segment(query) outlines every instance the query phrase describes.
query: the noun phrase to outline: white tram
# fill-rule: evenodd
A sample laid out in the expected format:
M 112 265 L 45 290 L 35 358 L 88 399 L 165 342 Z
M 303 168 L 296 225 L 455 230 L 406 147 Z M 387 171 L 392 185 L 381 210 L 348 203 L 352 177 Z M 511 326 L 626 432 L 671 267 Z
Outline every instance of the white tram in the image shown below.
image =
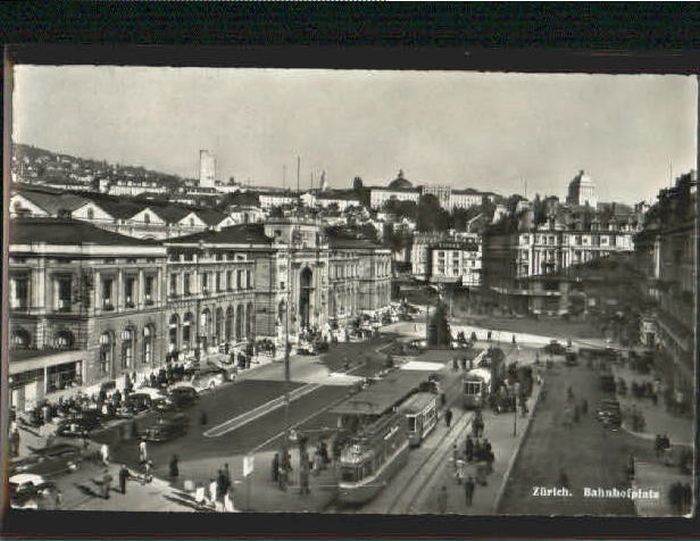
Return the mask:
M 362 428 L 342 450 L 340 458 L 340 477 L 338 491 L 338 502 L 344 504 L 357 505 L 370 500 L 380 492 L 397 471 L 406 464 L 409 449 L 406 418 L 401 413 L 393 412 L 381 417 L 373 423 Z
M 491 390 L 491 383 L 492 375 L 490 370 L 485 368 L 476 368 L 469 371 L 465 376 L 463 380 L 463 404 L 466 409 L 474 409 L 484 407 Z
M 425 392 L 420 392 L 411 396 L 400 406 L 399 411 L 404 414 L 407 420 L 408 436 L 410 445 L 413 447 L 419 446 L 421 443 L 435 427 L 438 421 L 438 412 L 439 408 L 438 403 L 439 397 L 435 393 Z

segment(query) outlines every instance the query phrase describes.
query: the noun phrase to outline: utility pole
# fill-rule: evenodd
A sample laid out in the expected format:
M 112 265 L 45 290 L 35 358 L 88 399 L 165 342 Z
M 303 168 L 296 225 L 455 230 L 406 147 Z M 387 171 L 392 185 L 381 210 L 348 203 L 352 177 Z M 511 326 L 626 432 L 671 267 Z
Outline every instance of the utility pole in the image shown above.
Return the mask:
M 283 180 L 282 184 L 283 190 L 286 189 L 286 165 L 283 165 Z
M 300 189 L 300 156 L 297 156 L 297 193 L 299 193 Z

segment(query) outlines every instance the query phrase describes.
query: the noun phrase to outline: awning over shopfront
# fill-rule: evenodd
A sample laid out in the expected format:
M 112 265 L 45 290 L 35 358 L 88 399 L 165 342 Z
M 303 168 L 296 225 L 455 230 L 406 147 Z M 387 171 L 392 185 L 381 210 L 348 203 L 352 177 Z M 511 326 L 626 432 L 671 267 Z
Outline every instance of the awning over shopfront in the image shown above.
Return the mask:
M 87 358 L 87 350 L 70 350 L 66 351 L 46 350 L 14 350 L 9 352 L 9 370 L 10 375 L 14 375 L 33 370 L 41 369 L 66 363 L 82 361 Z

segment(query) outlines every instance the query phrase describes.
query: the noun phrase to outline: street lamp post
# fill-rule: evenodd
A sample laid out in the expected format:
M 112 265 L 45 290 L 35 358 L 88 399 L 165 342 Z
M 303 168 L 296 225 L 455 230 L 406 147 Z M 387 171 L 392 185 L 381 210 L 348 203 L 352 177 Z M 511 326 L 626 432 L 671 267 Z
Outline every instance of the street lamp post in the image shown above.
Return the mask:
M 514 416 L 513 433 L 513 437 L 517 437 L 517 431 L 518 403 L 518 399 L 520 392 L 520 383 L 516 382 L 514 385 Z

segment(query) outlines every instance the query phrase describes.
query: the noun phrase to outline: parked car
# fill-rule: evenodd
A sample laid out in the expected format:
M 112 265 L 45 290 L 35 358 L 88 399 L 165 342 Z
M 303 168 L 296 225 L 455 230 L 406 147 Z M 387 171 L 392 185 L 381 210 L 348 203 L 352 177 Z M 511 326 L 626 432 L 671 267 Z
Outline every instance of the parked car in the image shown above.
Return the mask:
M 67 443 L 62 443 L 36 450 L 29 456 L 20 460 L 11 463 L 9 470 L 11 475 L 22 473 L 29 473 L 38 475 L 49 476 L 76 470 L 79 466 L 82 460 L 81 449 L 74 445 Z
M 57 435 L 64 437 L 81 437 L 100 426 L 102 422 L 102 416 L 95 410 L 88 410 L 68 416 L 60 421 L 56 431 Z
M 40 475 L 29 473 L 20 473 L 9 477 L 9 487 L 11 507 L 19 509 L 38 509 L 42 500 L 58 492 L 57 486 L 52 481 L 47 481 Z
M 197 402 L 199 397 L 197 391 L 193 386 L 186 384 L 181 384 L 170 389 L 169 397 L 174 407 L 178 409 L 183 409 L 192 406 Z
M 128 407 L 132 409 L 136 413 L 148 410 L 153 408 L 159 400 L 161 400 L 166 397 L 160 390 L 147 387 L 143 387 L 136 392 L 129 394 Z
M 189 423 L 189 419 L 183 414 L 177 414 L 167 417 L 161 417 L 141 431 L 141 435 L 146 441 L 153 442 L 164 442 L 181 436 L 186 434 Z

